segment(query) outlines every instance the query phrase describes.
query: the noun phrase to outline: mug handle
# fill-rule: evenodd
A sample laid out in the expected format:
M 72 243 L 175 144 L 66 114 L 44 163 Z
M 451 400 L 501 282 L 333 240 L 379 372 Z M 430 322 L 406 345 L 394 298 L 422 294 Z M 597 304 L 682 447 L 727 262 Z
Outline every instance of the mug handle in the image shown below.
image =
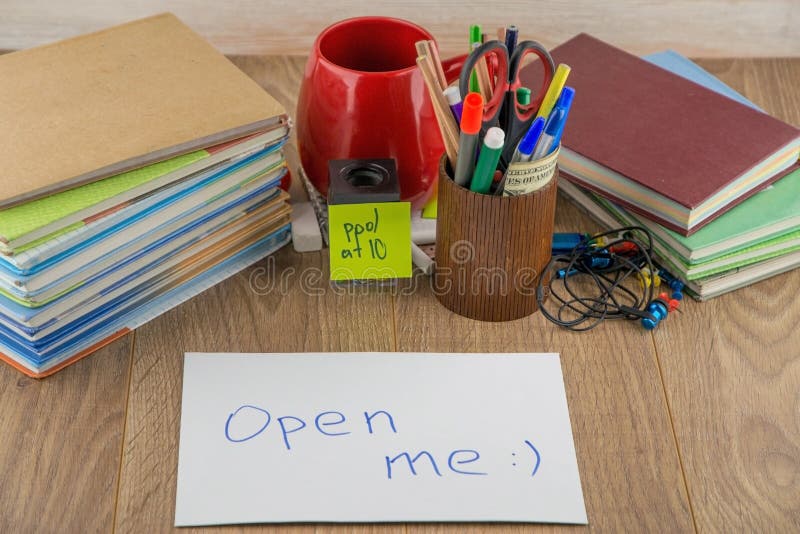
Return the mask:
M 459 79 L 460 73 L 467 58 L 468 54 L 461 55 L 446 59 L 442 61 L 442 65 L 446 80 L 450 84 Z

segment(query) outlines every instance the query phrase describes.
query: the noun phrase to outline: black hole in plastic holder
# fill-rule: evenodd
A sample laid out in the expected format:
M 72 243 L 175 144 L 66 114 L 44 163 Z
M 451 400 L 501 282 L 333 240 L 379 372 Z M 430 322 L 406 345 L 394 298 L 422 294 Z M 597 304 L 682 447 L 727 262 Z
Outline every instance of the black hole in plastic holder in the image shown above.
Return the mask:
M 369 187 L 375 187 L 380 185 L 388 178 L 388 174 L 386 170 L 376 165 L 368 166 L 356 166 L 345 169 L 345 180 L 351 185 L 356 188 Z

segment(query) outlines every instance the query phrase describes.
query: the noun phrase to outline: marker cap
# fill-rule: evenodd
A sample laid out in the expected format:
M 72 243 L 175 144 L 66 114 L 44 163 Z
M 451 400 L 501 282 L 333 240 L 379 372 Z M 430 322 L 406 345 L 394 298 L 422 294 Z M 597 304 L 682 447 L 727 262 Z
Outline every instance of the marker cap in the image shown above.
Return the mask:
M 487 132 L 484 138 L 484 145 L 489 148 L 494 150 L 503 148 L 505 141 L 505 135 L 504 131 L 500 128 L 496 127 L 491 127 Z
M 470 43 L 481 43 L 481 25 L 470 25 Z
M 574 97 L 575 91 L 573 87 L 565 86 L 562 91 L 556 104 L 556 107 L 564 108 L 569 109 L 571 106 Z
M 540 137 L 545 125 L 545 121 L 543 117 L 538 117 L 533 122 L 523 138 L 520 142 L 518 149 L 520 153 L 528 155 L 533 153 L 534 149 L 539 138 Z
M 452 106 L 461 102 L 461 97 L 459 89 L 457 86 L 449 86 L 443 91 L 443 95 L 444 95 L 449 105 Z
M 483 109 L 484 100 L 480 93 L 470 92 L 464 100 L 463 105 L 462 116 L 460 124 L 461 130 L 464 134 L 473 135 L 477 134 L 480 130 L 482 125 Z
M 551 147 L 552 151 L 559 145 L 560 141 L 575 93 L 574 89 L 570 87 L 564 87 L 558 102 L 552 114 L 555 116 L 554 123 L 551 129 L 550 121 L 548 121 L 548 134 L 553 136 Z
M 526 87 L 519 87 L 516 91 L 516 97 L 518 105 L 528 106 L 531 101 L 531 90 Z
M 545 132 L 549 135 L 555 135 L 563 127 L 574 97 L 575 92 L 572 87 L 565 86 L 556 105 L 553 109 L 546 123 Z

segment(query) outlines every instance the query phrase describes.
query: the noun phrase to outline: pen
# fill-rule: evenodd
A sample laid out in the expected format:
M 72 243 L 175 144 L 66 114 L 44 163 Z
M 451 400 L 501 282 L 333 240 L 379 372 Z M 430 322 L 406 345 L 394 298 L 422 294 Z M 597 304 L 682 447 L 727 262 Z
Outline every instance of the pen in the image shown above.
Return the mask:
M 454 116 L 456 121 L 460 122 L 462 114 L 463 105 L 459 89 L 457 86 L 451 86 L 445 89 L 443 93 Z
M 571 69 L 567 64 L 559 64 L 538 111 L 536 117 L 541 117 L 548 118 L 561 93 Z
M 476 43 L 480 44 L 482 38 L 481 25 L 470 25 L 470 49 L 472 49 Z
M 505 45 L 507 49 L 509 57 L 512 55 L 517 44 L 518 34 L 518 29 L 515 25 L 511 25 L 506 28 L 505 33 Z
M 511 163 L 520 162 L 527 162 L 531 160 L 532 153 L 541 134 L 544 129 L 545 121 L 543 118 L 536 118 L 519 143 L 509 163 L 509 168 Z M 495 194 L 502 195 L 504 191 L 507 174 L 509 169 L 507 168 L 495 191 Z
M 570 87 L 564 87 L 562 93 L 545 126 L 545 130 L 534 151 L 532 158 L 534 160 L 541 158 L 549 154 L 556 149 L 559 143 L 574 95 L 574 89 Z
M 470 92 L 463 101 L 462 117 L 460 122 L 461 132 L 459 140 L 458 156 L 455 169 L 454 180 L 458 185 L 466 186 L 473 173 L 476 149 L 478 142 L 478 135 L 482 126 L 483 98 L 478 92 Z
M 560 126 L 557 130 L 551 142 L 551 146 L 545 155 L 548 155 L 554 151 L 558 146 L 564 130 L 574 96 L 574 88 L 567 86 L 563 90 L 556 107 L 557 107 L 563 110 L 563 114 L 560 120 Z
M 486 133 L 484 140 L 470 186 L 471 191 L 479 193 L 487 193 L 490 189 L 505 141 L 505 134 L 502 129 L 495 127 L 491 127 Z
M 526 162 L 530 161 L 537 143 L 545 127 L 545 119 L 540 117 L 535 119 L 526 133 L 518 145 L 512 157 L 511 162 L 518 162 L 516 161 Z
M 481 43 L 481 27 L 478 25 L 470 25 L 469 42 L 469 53 L 472 53 L 475 47 Z M 480 88 L 478 84 L 477 74 L 473 72 L 470 78 L 470 92 L 479 92 Z

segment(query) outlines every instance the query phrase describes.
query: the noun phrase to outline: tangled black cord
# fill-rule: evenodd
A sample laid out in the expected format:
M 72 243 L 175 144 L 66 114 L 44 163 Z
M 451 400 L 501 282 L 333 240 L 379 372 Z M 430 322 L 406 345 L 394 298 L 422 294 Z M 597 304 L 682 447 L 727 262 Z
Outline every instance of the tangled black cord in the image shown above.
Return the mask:
M 586 331 L 595 327 L 605 320 L 619 319 L 634 320 L 641 318 L 647 305 L 654 298 L 654 288 L 652 283 L 637 283 L 639 278 L 656 272 L 652 259 L 652 236 L 646 228 L 631 225 L 592 236 L 575 247 L 569 255 L 554 255 L 540 276 L 537 288 L 537 299 L 541 313 L 552 323 L 574 331 Z M 545 307 L 545 300 L 548 296 L 558 304 L 554 314 Z M 623 285 L 629 279 L 636 281 L 639 291 L 630 288 L 633 284 Z M 638 237 L 643 234 L 644 241 Z

